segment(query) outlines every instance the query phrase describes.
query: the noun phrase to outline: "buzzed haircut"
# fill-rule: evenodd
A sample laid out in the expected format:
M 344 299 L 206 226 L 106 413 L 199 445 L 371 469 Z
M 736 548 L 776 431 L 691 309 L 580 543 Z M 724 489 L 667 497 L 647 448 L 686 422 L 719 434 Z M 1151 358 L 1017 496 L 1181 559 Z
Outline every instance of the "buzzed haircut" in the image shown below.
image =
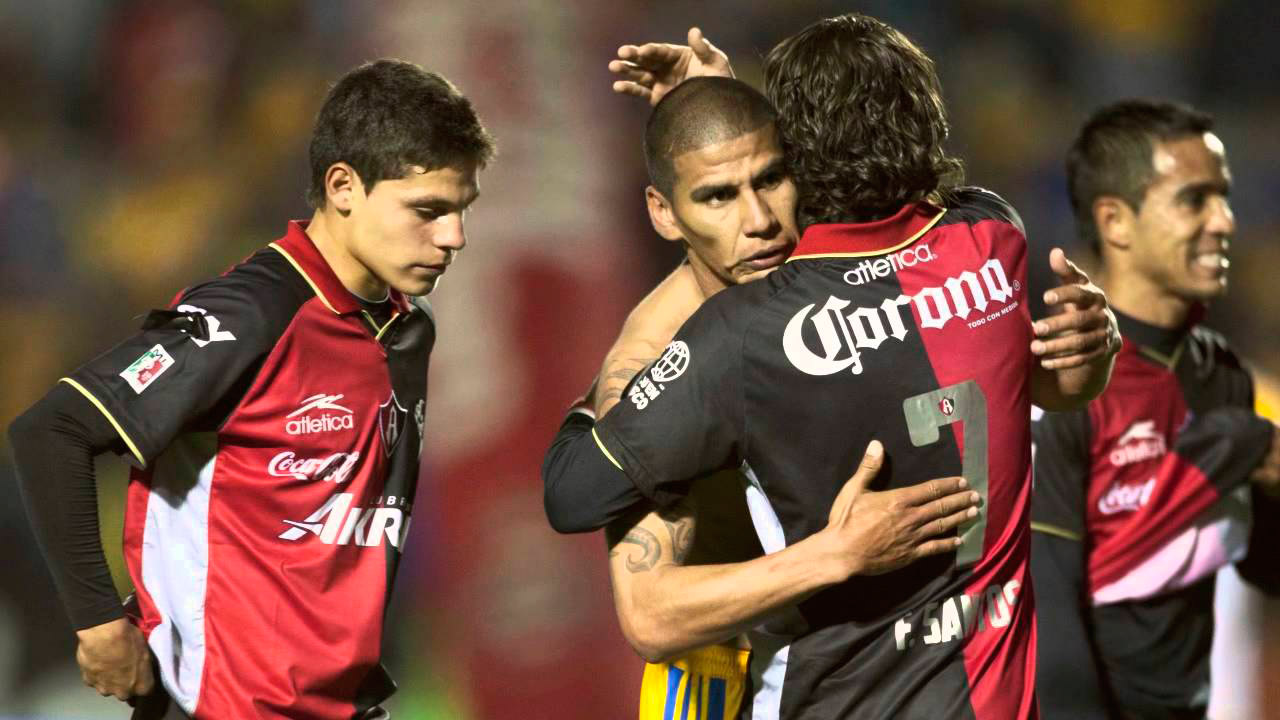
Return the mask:
M 646 163 L 651 184 L 667 198 L 671 198 L 675 182 L 674 159 L 682 154 L 714 144 L 734 139 L 776 122 L 776 112 L 765 96 L 742 81 L 721 77 L 696 77 L 683 82 L 664 96 L 653 110 L 646 125 L 644 144 Z
M 1100 196 L 1118 196 L 1136 212 L 1140 211 L 1147 190 L 1155 175 L 1154 152 L 1156 143 L 1201 135 L 1213 129 L 1213 117 L 1181 103 L 1142 99 L 1128 99 L 1102 107 L 1090 117 L 1069 150 L 1066 165 L 1070 198 L 1079 237 L 1100 252 L 1100 239 L 1093 214 L 1093 204 Z
M 469 100 L 447 79 L 410 62 L 384 59 L 359 65 L 335 82 L 318 114 L 309 149 L 311 178 L 306 200 L 315 209 L 326 205 L 325 174 L 334 163 L 345 162 L 353 168 L 368 192 L 381 180 L 405 178 L 410 166 L 421 166 L 428 171 L 471 163 L 482 169 L 495 155 L 494 141 L 480 121 Z

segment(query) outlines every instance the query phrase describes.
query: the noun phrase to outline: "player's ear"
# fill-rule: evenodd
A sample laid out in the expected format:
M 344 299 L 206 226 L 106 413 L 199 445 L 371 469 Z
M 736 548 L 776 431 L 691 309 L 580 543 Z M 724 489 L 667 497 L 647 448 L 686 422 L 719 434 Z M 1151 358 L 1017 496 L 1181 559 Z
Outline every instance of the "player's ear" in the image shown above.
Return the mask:
M 363 185 L 355 169 L 343 162 L 338 162 L 330 166 L 326 172 L 324 182 L 327 204 L 344 216 L 350 212 L 357 201 L 357 196 L 363 199 L 364 191 Z
M 1130 246 L 1137 221 L 1137 214 L 1127 201 L 1117 196 L 1103 195 L 1095 199 L 1092 208 L 1093 220 L 1104 250 L 1109 249 L 1127 250 Z
M 683 235 L 676 222 L 674 213 L 668 200 L 656 187 L 650 185 L 645 188 L 646 203 L 651 222 L 655 230 L 660 236 L 669 241 L 683 241 Z

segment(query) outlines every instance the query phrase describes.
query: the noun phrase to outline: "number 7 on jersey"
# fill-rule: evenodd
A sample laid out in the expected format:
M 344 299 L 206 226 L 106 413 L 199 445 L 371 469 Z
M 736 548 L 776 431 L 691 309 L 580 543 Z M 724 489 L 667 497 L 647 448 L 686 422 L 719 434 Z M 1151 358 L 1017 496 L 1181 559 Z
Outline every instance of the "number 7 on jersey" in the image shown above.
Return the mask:
M 939 441 L 939 427 L 958 422 L 963 422 L 962 474 L 972 489 L 980 494 L 983 503 L 977 517 L 960 527 L 962 543 L 957 550 L 956 567 L 974 564 L 982 556 L 987 519 L 986 504 L 988 485 L 988 421 L 986 398 L 976 381 L 970 380 L 904 399 L 903 408 L 912 444 L 918 448 Z

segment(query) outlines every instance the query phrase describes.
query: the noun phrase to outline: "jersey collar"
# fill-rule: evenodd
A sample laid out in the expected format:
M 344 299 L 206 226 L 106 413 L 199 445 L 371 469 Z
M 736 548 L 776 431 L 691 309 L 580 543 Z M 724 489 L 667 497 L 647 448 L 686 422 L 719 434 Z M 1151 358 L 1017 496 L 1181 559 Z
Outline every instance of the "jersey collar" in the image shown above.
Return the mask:
M 343 285 L 306 232 L 307 221 L 289 221 L 285 236 L 269 246 L 282 254 L 310 285 L 323 304 L 336 314 L 360 313 L 363 309 L 356 297 Z M 390 299 L 397 312 L 406 312 L 409 306 L 408 299 L 401 293 L 391 288 L 389 293 Z
M 788 262 L 799 259 L 829 257 L 858 257 L 884 254 L 904 247 L 915 241 L 937 223 L 946 211 L 923 201 L 904 205 L 896 214 L 883 219 L 864 223 L 818 224 L 809 226 L 804 232 Z
M 1121 335 L 1125 342 L 1139 353 L 1171 369 L 1177 365 L 1184 348 L 1184 342 L 1192 327 L 1199 322 L 1204 312 L 1197 306 L 1182 326 L 1174 328 L 1163 328 L 1146 323 L 1113 309 Z

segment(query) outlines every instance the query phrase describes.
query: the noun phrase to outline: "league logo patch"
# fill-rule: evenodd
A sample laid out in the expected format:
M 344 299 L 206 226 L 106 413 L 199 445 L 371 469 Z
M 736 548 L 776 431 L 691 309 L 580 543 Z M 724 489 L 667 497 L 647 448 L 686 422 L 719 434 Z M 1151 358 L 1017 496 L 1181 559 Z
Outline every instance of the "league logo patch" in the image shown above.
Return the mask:
M 417 425 L 419 438 L 420 439 L 418 452 L 419 458 L 422 451 L 425 428 L 425 399 L 420 399 L 415 403 L 414 414 L 415 421 Z
M 669 382 L 680 377 L 687 368 L 690 361 L 690 352 L 687 344 L 683 341 L 674 341 L 666 348 L 663 354 L 650 370 L 650 374 L 654 381 L 661 383 Z
M 379 431 L 382 441 L 385 454 L 389 457 L 392 453 L 400 437 L 403 426 L 407 420 L 408 410 L 400 405 L 393 390 L 388 400 L 379 406 L 378 420 L 379 424 Z
M 137 394 L 141 394 L 145 389 L 170 367 L 174 364 L 174 360 L 161 344 L 156 344 L 119 374 Z

